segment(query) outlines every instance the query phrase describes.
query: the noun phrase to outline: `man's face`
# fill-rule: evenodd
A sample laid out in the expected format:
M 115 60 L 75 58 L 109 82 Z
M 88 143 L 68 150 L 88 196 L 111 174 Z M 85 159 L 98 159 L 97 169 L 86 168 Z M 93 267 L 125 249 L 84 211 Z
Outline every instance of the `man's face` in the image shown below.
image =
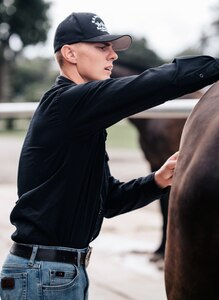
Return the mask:
M 119 57 L 113 49 L 113 44 L 109 42 L 107 43 L 89 43 L 81 42 L 76 44 L 71 45 L 72 49 L 73 49 L 76 61 L 75 65 L 78 73 L 82 80 L 82 82 L 86 82 L 94 80 L 104 80 L 110 78 L 112 71 L 113 65 L 113 61 Z

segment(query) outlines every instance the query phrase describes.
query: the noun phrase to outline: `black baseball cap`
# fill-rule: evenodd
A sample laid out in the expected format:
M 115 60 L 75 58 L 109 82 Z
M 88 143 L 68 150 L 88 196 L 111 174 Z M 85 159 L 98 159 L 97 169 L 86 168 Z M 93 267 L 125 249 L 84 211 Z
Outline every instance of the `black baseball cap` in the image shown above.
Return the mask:
M 132 39 L 130 35 L 113 35 L 109 34 L 105 25 L 101 18 L 97 15 L 93 13 L 76 12 L 78 13 L 73 13 L 63 20 L 58 26 L 55 33 L 54 42 L 54 53 L 61 49 L 63 45 L 76 43 L 81 42 L 89 42 L 93 43 L 98 42 L 113 42 L 113 47 L 115 51 L 120 51 L 127 50 L 130 46 L 132 42 Z

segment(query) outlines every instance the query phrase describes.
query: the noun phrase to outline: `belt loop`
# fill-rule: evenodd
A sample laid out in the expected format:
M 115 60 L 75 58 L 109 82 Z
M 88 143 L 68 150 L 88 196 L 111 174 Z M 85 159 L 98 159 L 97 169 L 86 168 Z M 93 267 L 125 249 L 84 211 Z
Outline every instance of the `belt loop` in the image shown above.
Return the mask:
M 93 248 L 89 246 L 88 245 L 88 250 L 86 254 L 85 261 L 85 267 L 87 268 L 89 264 L 90 259 Z
M 28 263 L 28 266 L 32 267 L 34 264 L 34 263 L 38 249 L 38 246 L 33 246 L 33 248 L 30 259 Z
M 77 250 L 76 254 L 77 252 L 77 266 L 79 267 L 81 264 L 81 252 Z

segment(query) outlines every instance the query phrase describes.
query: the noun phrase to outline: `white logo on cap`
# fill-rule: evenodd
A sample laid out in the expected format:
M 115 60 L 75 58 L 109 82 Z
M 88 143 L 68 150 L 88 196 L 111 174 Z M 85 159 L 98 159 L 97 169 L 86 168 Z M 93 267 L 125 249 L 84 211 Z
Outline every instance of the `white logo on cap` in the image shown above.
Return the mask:
M 93 23 L 97 26 L 97 30 L 104 31 L 108 32 L 107 31 L 107 29 L 105 25 L 102 20 L 101 20 L 99 16 L 96 15 L 92 17 L 92 23 Z

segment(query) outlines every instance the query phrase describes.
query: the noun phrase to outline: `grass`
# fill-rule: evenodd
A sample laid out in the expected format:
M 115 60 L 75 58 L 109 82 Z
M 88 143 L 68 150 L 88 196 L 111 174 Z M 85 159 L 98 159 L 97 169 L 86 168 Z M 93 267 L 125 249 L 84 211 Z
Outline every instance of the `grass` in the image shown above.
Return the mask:
M 107 148 L 113 148 L 132 149 L 137 149 L 138 147 L 138 135 L 137 131 L 127 120 L 123 120 L 107 129 L 108 136 L 107 137 Z M 16 126 L 17 130 L 12 130 L 10 131 L 2 129 L 0 131 L 0 137 L 11 137 L 24 138 L 27 128 L 26 124 L 22 124 L 25 126 Z
M 138 148 L 138 134 L 136 130 L 127 120 L 123 120 L 107 129 L 108 134 L 107 139 L 107 147 L 110 148 L 127 148 L 134 149 Z
M 14 138 L 12 137 L 24 138 L 24 137 L 26 133 L 26 131 L 24 130 L 0 130 L 0 137 L 10 137 Z
M 23 138 L 25 136 L 27 129 L 29 125 L 29 120 L 17 119 L 19 120 L 13 120 L 13 128 L 16 128 L 12 130 L 7 130 L 6 125 L 6 120 L 0 120 L 0 137 L 19 137 Z

